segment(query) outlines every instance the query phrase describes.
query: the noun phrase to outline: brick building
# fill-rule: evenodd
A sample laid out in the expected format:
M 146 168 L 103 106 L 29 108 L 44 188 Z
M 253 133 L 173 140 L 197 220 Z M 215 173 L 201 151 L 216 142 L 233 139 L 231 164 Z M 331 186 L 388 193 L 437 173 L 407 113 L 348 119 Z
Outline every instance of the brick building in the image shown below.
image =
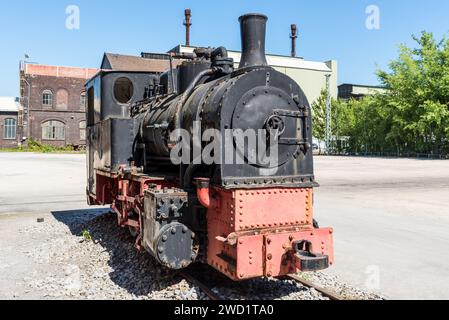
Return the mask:
M 20 140 L 19 125 L 18 127 L 19 119 L 19 113 L 21 116 L 21 107 L 18 98 L 10 97 L 0 97 L 0 148 L 13 148 L 17 147 Z
M 86 95 L 84 85 L 98 70 L 94 69 L 52 66 L 24 63 L 20 69 L 20 100 L 23 107 L 23 121 L 19 121 L 19 127 L 23 127 L 21 136 L 59 147 L 68 145 L 81 146 L 85 145 L 85 129 L 86 125 L 85 110 Z

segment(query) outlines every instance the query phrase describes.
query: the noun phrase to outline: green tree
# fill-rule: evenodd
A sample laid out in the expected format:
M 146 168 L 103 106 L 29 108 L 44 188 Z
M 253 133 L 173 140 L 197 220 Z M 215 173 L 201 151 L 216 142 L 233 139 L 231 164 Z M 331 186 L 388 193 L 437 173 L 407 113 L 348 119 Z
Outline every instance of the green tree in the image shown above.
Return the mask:
M 432 33 L 422 32 L 420 37 L 413 37 L 417 44 L 417 48 L 411 48 L 401 45 L 398 59 L 390 63 L 390 72 L 379 71 L 378 75 L 381 81 L 389 90 L 387 96 L 382 98 L 386 108 L 391 117 L 391 127 L 386 139 L 394 145 L 399 152 L 448 153 L 449 125 L 449 41 L 445 38 L 437 43 Z
M 312 112 L 314 124 L 314 137 L 321 140 L 325 140 L 326 122 L 326 108 L 327 94 L 327 90 L 323 89 L 319 97 L 316 101 L 312 103 Z M 337 100 L 331 98 L 331 116 L 332 134 L 335 135 L 338 129 L 338 123 L 339 125 L 338 117 L 339 111 L 340 113 L 341 103 Z
M 365 97 L 360 100 L 341 101 L 333 102 L 333 109 L 337 111 L 336 119 L 337 125 L 336 131 L 340 136 L 350 136 L 350 150 L 357 152 L 394 152 L 398 154 L 421 153 L 449 154 L 449 41 L 445 38 L 438 43 L 431 33 L 423 32 L 419 37 L 413 37 L 417 44 L 415 49 L 401 45 L 399 49 L 399 57 L 389 64 L 389 71 L 377 71 L 378 76 L 382 84 L 388 89 L 388 93 Z
M 311 110 L 312 108 L 313 124 L 313 134 L 314 138 L 321 140 L 325 140 L 326 122 L 326 108 L 327 90 L 323 89 L 318 99 L 312 103 Z

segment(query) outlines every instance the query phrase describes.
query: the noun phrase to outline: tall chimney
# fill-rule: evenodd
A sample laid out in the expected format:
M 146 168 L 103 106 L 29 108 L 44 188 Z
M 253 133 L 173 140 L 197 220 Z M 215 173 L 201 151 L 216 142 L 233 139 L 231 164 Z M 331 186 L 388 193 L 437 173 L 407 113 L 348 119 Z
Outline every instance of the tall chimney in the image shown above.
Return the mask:
M 190 46 L 190 27 L 192 26 L 191 19 L 191 10 L 189 9 L 185 9 L 185 18 L 184 25 L 186 28 L 186 35 L 185 44 L 186 46 Z
M 239 68 L 255 66 L 264 66 L 268 65 L 265 54 L 265 47 L 266 25 L 268 19 L 265 15 L 257 14 L 247 14 L 240 17 L 239 19 L 241 27 L 242 54 Z
M 291 48 L 291 55 L 292 57 L 296 57 L 296 40 L 298 37 L 297 32 L 297 28 L 296 24 L 292 24 L 291 27 L 291 35 L 290 37 L 292 41 Z

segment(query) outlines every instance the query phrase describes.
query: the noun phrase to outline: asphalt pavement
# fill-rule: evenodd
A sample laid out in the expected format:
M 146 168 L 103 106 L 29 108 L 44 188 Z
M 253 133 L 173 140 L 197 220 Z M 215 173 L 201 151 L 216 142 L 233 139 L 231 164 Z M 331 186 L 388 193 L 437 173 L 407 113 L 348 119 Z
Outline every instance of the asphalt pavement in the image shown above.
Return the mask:
M 355 286 L 381 293 L 392 299 L 449 299 L 449 161 L 401 159 L 383 159 L 328 157 L 315 157 L 315 168 L 317 179 L 321 186 L 315 192 L 315 215 L 321 226 L 334 226 L 336 264 L 328 272 Z M 85 195 L 86 173 L 85 155 L 14 153 L 0 153 L 0 215 L 33 214 L 37 215 L 57 211 L 87 209 Z M 8 220 L 0 219 L 0 224 Z

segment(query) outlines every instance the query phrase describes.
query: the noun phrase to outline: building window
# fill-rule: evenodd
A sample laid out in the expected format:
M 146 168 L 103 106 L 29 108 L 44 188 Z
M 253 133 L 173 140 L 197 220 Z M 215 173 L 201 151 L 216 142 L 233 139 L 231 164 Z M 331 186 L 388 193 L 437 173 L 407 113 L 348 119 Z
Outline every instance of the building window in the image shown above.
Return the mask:
M 51 108 L 53 101 L 53 95 L 51 91 L 49 90 L 45 90 L 43 93 L 43 98 L 42 102 L 44 106 L 50 106 Z
M 80 135 L 80 139 L 81 141 L 85 141 L 86 139 L 86 121 L 81 121 L 79 124 Z
M 67 110 L 68 108 L 68 97 L 69 95 L 67 90 L 63 89 L 59 89 L 56 94 L 56 108 L 60 110 Z
M 114 84 L 114 96 L 117 101 L 122 104 L 126 104 L 129 103 L 132 98 L 134 93 L 134 89 L 132 81 L 128 78 L 124 77 L 120 77 L 122 78 L 117 79 Z
M 80 109 L 81 111 L 85 111 L 86 107 L 86 92 L 82 92 L 80 96 Z
M 9 118 L 4 120 L 4 126 L 3 135 L 4 139 L 6 139 L 11 140 L 16 139 L 16 128 L 17 122 L 16 124 L 16 119 Z
M 44 123 L 43 122 L 42 129 L 42 139 L 45 140 L 57 140 L 61 141 L 65 140 L 65 126 L 63 122 L 54 120 L 52 120 Z

